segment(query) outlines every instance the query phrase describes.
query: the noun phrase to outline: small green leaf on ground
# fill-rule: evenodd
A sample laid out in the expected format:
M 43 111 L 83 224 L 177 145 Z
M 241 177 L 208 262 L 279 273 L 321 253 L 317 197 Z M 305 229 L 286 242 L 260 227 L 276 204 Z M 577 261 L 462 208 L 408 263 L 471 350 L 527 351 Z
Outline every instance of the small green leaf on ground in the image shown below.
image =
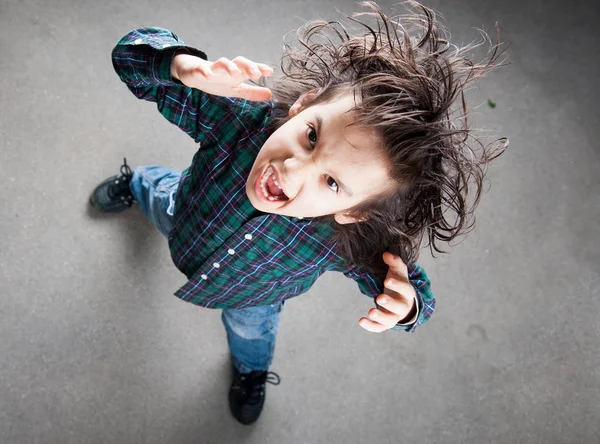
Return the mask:
M 494 102 L 490 99 L 488 99 L 488 103 L 487 101 L 489 107 L 493 109 L 496 107 L 496 103 Z

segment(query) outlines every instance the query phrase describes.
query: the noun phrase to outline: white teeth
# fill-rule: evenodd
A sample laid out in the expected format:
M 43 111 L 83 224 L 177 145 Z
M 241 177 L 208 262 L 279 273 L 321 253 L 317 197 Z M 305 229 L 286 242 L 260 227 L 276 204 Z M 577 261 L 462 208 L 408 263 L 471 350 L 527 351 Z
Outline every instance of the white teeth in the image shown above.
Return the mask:
M 264 196 L 268 197 L 270 195 L 269 194 L 266 189 L 266 183 L 268 179 L 269 176 L 272 175 L 272 167 L 269 166 L 265 172 L 265 173 L 261 179 L 261 188 Z
M 261 179 L 261 187 L 263 194 L 268 200 L 272 201 L 281 200 L 278 197 L 270 195 L 270 194 L 267 190 L 266 183 L 271 176 L 274 184 L 281 190 L 282 189 L 278 182 L 271 166 L 269 166 Z

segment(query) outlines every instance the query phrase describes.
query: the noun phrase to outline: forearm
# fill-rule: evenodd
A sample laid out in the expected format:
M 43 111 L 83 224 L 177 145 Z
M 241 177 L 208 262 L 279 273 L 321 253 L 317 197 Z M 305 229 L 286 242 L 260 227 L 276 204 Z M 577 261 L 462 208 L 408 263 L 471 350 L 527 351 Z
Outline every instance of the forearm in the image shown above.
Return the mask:
M 139 28 L 130 32 L 119 40 L 112 53 L 112 62 L 115 70 L 119 77 L 138 98 L 147 100 L 156 101 L 157 92 L 156 87 L 163 86 L 181 86 L 181 83 L 172 77 L 171 72 L 172 60 L 175 54 L 180 51 L 185 51 L 196 56 L 206 59 L 206 55 L 202 51 L 186 46 L 175 34 L 168 30 L 160 28 Z
M 119 41 L 112 52 L 112 60 L 115 70 L 121 79 L 137 98 L 156 103 L 159 111 L 167 120 L 181 129 L 197 142 L 202 142 L 211 131 L 214 120 L 226 112 L 220 110 L 228 105 L 214 99 L 201 91 L 187 87 L 171 76 L 171 67 L 174 56 L 181 51 L 206 59 L 206 55 L 202 51 L 186 46 L 173 32 L 160 28 L 140 28 L 130 32 Z

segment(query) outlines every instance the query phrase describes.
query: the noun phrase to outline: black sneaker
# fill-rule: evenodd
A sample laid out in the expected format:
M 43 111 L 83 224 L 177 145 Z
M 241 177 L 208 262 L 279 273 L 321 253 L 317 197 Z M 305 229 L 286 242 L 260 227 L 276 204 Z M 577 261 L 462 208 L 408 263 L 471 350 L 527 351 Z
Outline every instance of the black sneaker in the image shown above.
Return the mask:
M 241 424 L 248 425 L 254 423 L 259 417 L 263 407 L 265 399 L 265 386 L 267 382 L 276 385 L 280 385 L 280 378 L 275 372 L 262 372 L 256 371 L 244 374 L 240 373 L 234 368 L 233 370 L 234 374 L 233 381 L 229 393 L 229 406 L 232 414 Z
M 130 190 L 129 185 L 133 174 L 124 157 L 124 162 L 120 169 L 120 175 L 110 177 L 97 186 L 92 193 L 90 197 L 90 202 L 98 211 L 105 212 L 116 213 L 130 208 L 135 200 Z

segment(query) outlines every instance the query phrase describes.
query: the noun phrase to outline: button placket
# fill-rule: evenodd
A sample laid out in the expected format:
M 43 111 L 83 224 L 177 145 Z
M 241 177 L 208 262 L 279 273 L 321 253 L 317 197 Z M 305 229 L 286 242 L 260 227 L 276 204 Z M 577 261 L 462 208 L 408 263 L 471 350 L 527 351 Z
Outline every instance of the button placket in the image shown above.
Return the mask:
M 228 248 L 227 252 L 229 256 L 233 256 L 236 252 L 237 251 L 233 248 Z M 221 266 L 221 262 L 214 262 L 212 265 L 213 269 L 219 269 Z M 253 239 L 253 235 L 249 233 L 245 233 L 244 238 L 247 240 L 251 240 Z M 205 281 L 209 279 L 207 274 L 201 274 L 201 279 Z M 223 258 L 222 262 L 228 258 L 226 257 L 224 258 Z M 238 248 L 240 247 L 235 247 Z

